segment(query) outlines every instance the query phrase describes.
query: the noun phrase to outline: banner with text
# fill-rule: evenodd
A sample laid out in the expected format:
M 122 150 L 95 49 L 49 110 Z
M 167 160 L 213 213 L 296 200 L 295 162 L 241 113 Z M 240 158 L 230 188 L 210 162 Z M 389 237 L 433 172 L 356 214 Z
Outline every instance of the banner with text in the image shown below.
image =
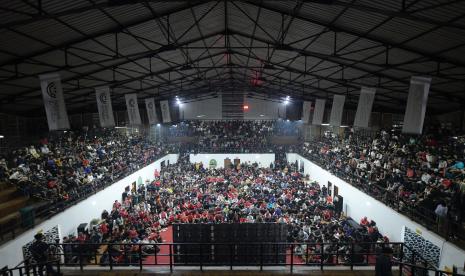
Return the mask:
M 137 97 L 137 93 L 132 93 L 134 94 L 126 94 L 125 97 L 128 114 L 129 121 L 129 125 L 134 126 L 136 126 L 141 125 L 141 121 L 138 104 Z
M 302 115 L 302 122 L 306 124 L 309 122 L 310 115 L 312 103 L 311 101 L 305 101 L 303 102 Z
M 152 125 L 158 123 L 156 111 L 155 102 L 154 98 L 149 98 L 145 99 L 145 102 L 147 113 L 149 124 Z
M 114 117 L 112 107 L 110 92 L 110 88 L 108 87 L 97 87 L 96 89 L 95 87 L 96 98 L 99 116 L 99 119 L 101 127 L 114 127 L 115 125 Z
M 63 94 L 63 90 L 60 77 L 58 74 L 48 74 L 44 75 L 40 75 L 39 78 L 41 83 L 41 87 L 44 104 L 49 130 L 65 130 L 70 128 L 68 117 Z
M 427 104 L 429 91 L 431 82 L 431 78 L 425 77 L 419 77 L 413 76 L 410 82 L 410 86 L 406 110 L 404 117 L 402 132 L 404 133 L 417 134 L 421 134 L 422 132 Z
M 325 100 L 323 99 L 317 99 L 315 102 L 315 106 L 313 116 L 312 124 L 315 125 L 321 125 L 323 121 L 324 112 L 325 108 Z
M 335 95 L 333 96 L 333 100 L 332 107 L 330 117 L 330 122 L 329 122 L 331 126 L 341 126 L 343 111 L 345 100 L 345 96 L 343 95 Z
M 171 121 L 171 117 L 170 112 L 169 103 L 166 99 L 165 101 L 160 101 L 160 106 L 162 114 L 163 123 L 170 123 Z
M 371 115 L 372 108 L 375 97 L 376 89 L 374 88 L 362 87 L 361 90 L 360 94 L 356 113 L 354 122 L 354 126 L 357 127 L 364 128 L 368 128 L 369 122 Z

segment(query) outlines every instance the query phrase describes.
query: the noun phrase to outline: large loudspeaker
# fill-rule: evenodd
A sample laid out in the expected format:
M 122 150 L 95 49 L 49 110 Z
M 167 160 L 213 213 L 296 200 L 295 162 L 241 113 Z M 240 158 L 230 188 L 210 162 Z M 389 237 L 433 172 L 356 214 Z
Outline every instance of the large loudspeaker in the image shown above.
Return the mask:
M 343 210 L 343 197 L 339 195 L 335 197 L 337 197 L 337 200 L 334 200 L 335 210 L 337 214 L 340 214 Z
M 286 106 L 286 113 L 285 119 L 288 119 L 292 121 L 297 121 L 301 119 L 302 117 L 302 104 L 301 102 L 291 101 L 293 102 L 289 102 Z
M 276 264 L 285 263 L 286 246 L 282 245 L 272 244 L 273 243 L 282 243 L 286 242 L 287 234 L 287 225 L 275 223 L 257 223 L 253 224 L 246 223 L 242 224 L 173 224 L 173 241 L 180 244 L 175 245 L 175 263 L 196 265 L 200 264 L 200 255 L 203 264 L 228 265 L 232 263 L 235 265 L 247 265 L 251 264 L 258 265 L 262 262 L 265 264 Z M 259 257 L 261 253 L 263 257 Z

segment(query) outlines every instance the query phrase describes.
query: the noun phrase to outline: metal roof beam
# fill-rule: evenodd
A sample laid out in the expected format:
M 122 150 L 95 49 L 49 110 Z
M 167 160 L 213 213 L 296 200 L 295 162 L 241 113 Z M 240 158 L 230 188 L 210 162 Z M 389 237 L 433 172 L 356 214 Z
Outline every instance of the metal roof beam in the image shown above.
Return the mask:
M 321 26 L 330 30 L 334 32 L 342 32 L 354 36 L 360 37 L 382 45 L 388 45 L 392 48 L 397 48 L 419 55 L 426 57 L 434 61 L 445 62 L 453 64 L 461 67 L 465 67 L 465 63 L 432 54 L 432 53 L 425 52 L 402 43 L 397 43 L 380 37 L 376 37 L 372 35 L 369 35 L 355 31 L 349 29 L 344 27 L 332 25 L 330 26 L 320 21 L 302 16 L 297 14 L 295 18 L 305 21 L 309 23 Z M 264 4 L 258 4 L 251 1 L 242 0 L 242 2 L 258 7 L 260 6 L 265 9 L 280 14 L 285 13 L 281 10 L 272 6 Z
M 158 18 L 152 15 L 151 16 L 142 18 L 129 23 L 125 23 L 123 27 L 119 26 L 113 27 L 91 34 L 58 44 L 52 47 L 48 47 L 29 54 L 23 56 L 18 58 L 11 59 L 0 64 L 0 67 L 7 65 L 17 64 L 22 62 L 33 57 L 39 56 L 55 50 L 61 50 L 69 47 L 75 44 L 81 43 L 107 34 L 113 33 L 117 33 L 121 32 L 125 29 L 136 26 Z M 196 1 L 176 8 L 160 14 L 159 15 L 158 19 L 174 13 L 180 12 L 195 6 L 199 6 L 206 2 Z

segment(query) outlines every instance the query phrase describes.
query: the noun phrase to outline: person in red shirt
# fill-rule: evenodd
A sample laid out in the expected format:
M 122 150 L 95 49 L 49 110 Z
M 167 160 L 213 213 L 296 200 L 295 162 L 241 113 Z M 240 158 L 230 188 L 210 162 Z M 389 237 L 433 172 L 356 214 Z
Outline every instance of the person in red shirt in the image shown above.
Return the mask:
M 367 226 L 369 223 L 368 219 L 366 218 L 368 217 L 363 217 L 360 222 L 360 225 L 363 226 Z
M 131 228 L 128 232 L 128 237 L 132 240 L 134 240 L 138 238 L 138 234 L 136 230 L 134 229 L 136 228 Z

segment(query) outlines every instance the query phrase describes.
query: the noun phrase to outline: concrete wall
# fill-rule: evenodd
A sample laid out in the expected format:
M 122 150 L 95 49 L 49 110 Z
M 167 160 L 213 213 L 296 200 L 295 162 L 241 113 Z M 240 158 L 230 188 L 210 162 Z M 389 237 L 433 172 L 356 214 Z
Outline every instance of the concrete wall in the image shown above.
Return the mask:
M 190 154 L 189 158 L 191 163 L 195 163 L 202 162 L 204 167 L 208 167 L 210 160 L 215 159 L 217 162 L 217 168 L 224 168 L 224 159 L 229 158 L 233 164 L 234 163 L 234 159 L 239 158 L 241 161 L 241 163 L 258 163 L 260 167 L 269 167 L 271 163 L 275 162 L 275 154 L 240 154 L 233 153 L 229 154 Z
M 465 261 L 465 251 L 461 249 L 434 233 L 428 230 L 419 224 L 411 220 L 407 217 L 397 212 L 376 199 L 364 193 L 351 185 L 328 172 L 317 165 L 297 154 L 287 153 L 288 162 L 298 162 L 300 167 L 304 163 L 304 173 L 309 174 L 311 179 L 316 181 L 321 185 L 327 185 L 328 181 L 339 188 L 339 194 L 344 198 L 344 211 L 355 220 L 357 221 L 366 216 L 370 219 L 375 221 L 381 232 L 389 237 L 392 242 L 399 242 L 403 241 L 403 228 L 407 227 L 413 230 L 419 230 L 424 238 L 441 248 L 440 268 L 444 268 L 444 266 L 452 267 L 452 264 L 462 268 Z
M 248 105 L 249 107 L 248 111 L 244 111 L 244 119 L 252 120 L 276 119 L 280 118 L 284 118 L 286 114 L 286 105 L 280 102 L 269 101 L 260 99 L 245 97 L 244 100 L 244 105 Z
M 169 154 L 162 158 L 117 182 L 94 195 L 73 206 L 43 222 L 0 247 L 0 267 L 7 265 L 10 267 L 14 267 L 23 260 L 22 251 L 22 246 L 33 240 L 33 236 L 40 230 L 47 231 L 58 224 L 61 236 L 65 236 L 71 234 L 76 234 L 77 226 L 81 223 L 88 223 L 95 218 L 99 218 L 104 209 L 111 210 L 114 200 L 120 200 L 125 187 L 136 181 L 141 177 L 143 181 L 154 179 L 154 173 L 155 169 L 160 170 L 160 163 L 167 160 L 171 164 L 176 163 L 178 159 L 178 154 Z
M 201 119 L 202 120 L 218 120 L 222 119 L 222 99 L 220 94 L 217 98 L 208 99 L 192 102 L 183 103 L 179 108 L 181 120 L 193 120 L 191 119 L 197 120 Z

